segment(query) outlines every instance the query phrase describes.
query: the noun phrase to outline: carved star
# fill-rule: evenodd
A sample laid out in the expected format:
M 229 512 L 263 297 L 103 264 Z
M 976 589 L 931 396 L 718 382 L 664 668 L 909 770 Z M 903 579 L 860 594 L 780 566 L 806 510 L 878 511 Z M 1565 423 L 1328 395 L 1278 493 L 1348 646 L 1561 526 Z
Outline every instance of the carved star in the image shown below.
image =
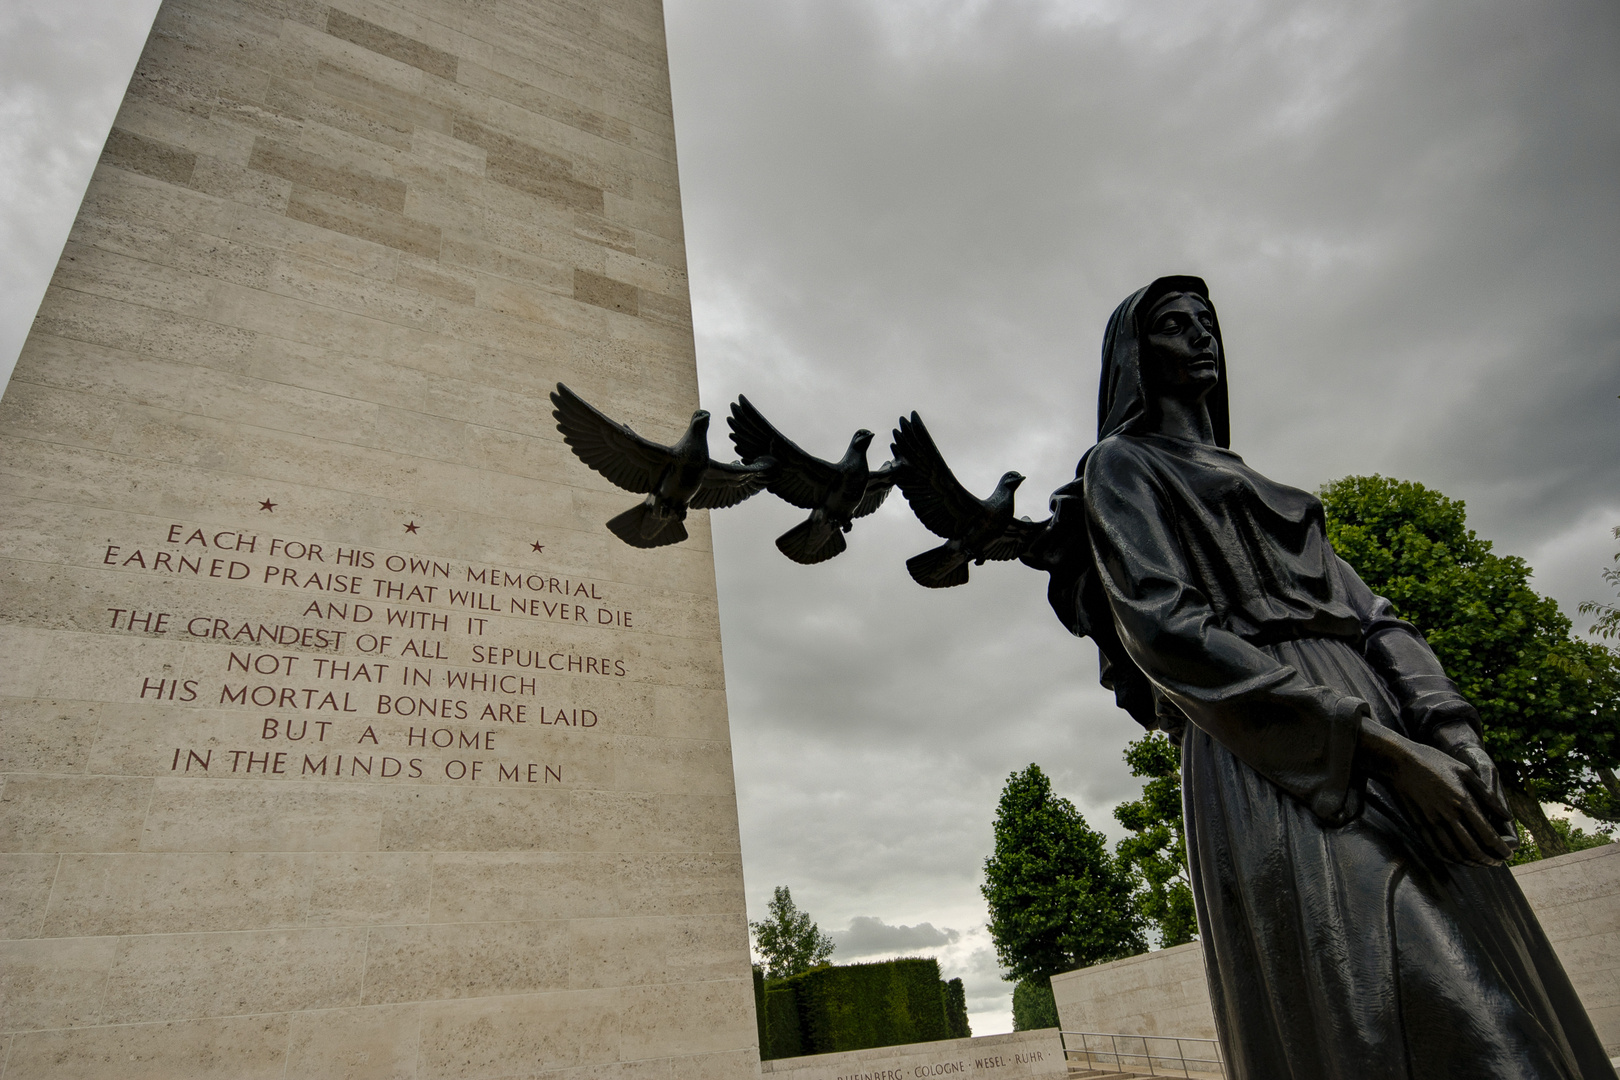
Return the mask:
M 413 521 L 403 526 L 407 533 L 415 534 L 418 530 L 418 526 Z
M 536 541 L 531 545 L 533 551 L 538 552 L 543 552 L 543 545 Z
M 261 510 L 273 512 L 274 508 L 276 504 L 267 499 L 259 504 Z

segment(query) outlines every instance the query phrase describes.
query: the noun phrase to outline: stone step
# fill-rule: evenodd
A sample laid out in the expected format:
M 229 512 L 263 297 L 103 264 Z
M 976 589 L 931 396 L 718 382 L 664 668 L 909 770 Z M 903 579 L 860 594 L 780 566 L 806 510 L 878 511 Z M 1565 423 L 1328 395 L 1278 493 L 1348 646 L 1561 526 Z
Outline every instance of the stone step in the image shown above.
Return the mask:
M 1067 1075 L 1068 1080 L 1129 1080 L 1129 1078 L 1141 1078 L 1173 1076 L 1180 1078 L 1181 1072 L 1171 1073 L 1164 1072 L 1153 1074 L 1130 1071 L 1117 1071 L 1109 1069 L 1100 1069 L 1083 1066 L 1070 1066 Z M 1212 1080 L 1217 1080 L 1218 1074 L 1191 1072 L 1190 1076 L 1196 1078 L 1208 1077 Z

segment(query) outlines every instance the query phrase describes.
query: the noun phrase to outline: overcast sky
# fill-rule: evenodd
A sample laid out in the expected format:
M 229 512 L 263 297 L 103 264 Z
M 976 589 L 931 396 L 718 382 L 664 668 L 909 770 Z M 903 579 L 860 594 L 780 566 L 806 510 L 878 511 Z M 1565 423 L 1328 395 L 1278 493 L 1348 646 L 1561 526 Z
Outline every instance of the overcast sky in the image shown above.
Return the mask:
M 993 0 L 666 0 L 697 344 L 705 406 L 718 414 L 741 391 L 806 449 L 836 458 L 857 426 L 879 431 L 874 464 L 899 413 L 920 410 L 963 483 L 981 495 L 1010 467 L 1027 474 L 1019 509 L 1035 517 L 1094 437 L 1097 357 L 1106 316 L 1127 293 L 1166 272 L 1204 275 L 1221 314 L 1232 376 L 1233 447 L 1262 472 L 1302 487 L 1371 471 L 1424 482 L 1465 501 L 1478 532 L 1535 566 L 1537 585 L 1566 606 L 1600 596 L 1620 506 L 1620 11 L 1611 0 L 1286 0 Z M 902 560 L 935 543 L 897 496 L 851 535 L 849 552 L 817 568 L 788 563 L 770 542 L 803 515 L 767 497 L 716 515 L 715 538 L 750 912 L 757 918 L 779 884 L 840 940 L 839 960 L 928 951 L 966 980 L 977 1034 L 1011 1027 L 978 893 L 996 799 L 1009 772 L 1038 761 L 1094 824 L 1117 837 L 1110 808 L 1140 790 L 1119 759 L 1135 728 L 1096 684 L 1095 651 L 1065 634 L 1044 605 L 1044 577 L 1014 564 L 974 568 L 968 587 L 928 592 L 909 582 Z M 0 235 L 10 256 L 0 273 L 0 371 L 10 371 L 155 8 L 151 0 L 10 0 L 0 7 Z

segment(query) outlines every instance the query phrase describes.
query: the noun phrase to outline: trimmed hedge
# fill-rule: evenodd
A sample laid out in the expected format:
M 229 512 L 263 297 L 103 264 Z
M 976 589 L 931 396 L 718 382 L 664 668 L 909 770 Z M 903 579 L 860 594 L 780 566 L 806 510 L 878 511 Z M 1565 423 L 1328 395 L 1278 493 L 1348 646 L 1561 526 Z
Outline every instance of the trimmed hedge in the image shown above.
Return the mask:
M 951 992 L 941 980 L 937 960 L 930 958 L 907 958 L 878 963 L 819 967 L 789 978 L 764 984 L 766 1037 L 761 1044 L 762 1059 L 853 1050 L 951 1038 L 958 1029 L 966 1030 L 965 994 L 962 1003 L 960 1026 L 953 1024 L 946 1005 Z M 788 1021 L 796 1014 L 796 1026 Z
M 964 983 L 961 978 L 954 978 L 945 984 L 946 995 L 945 1002 L 949 1038 L 963 1038 L 971 1036 L 966 1004 Z
M 800 1056 L 811 1051 L 806 1046 L 802 1037 L 799 997 L 795 987 L 783 985 L 792 980 L 782 980 L 768 985 L 764 993 L 764 1017 L 762 1025 L 765 1034 L 761 1044 L 761 1060 Z
M 767 1051 L 769 1045 L 766 1021 L 766 1012 L 763 970 L 755 963 L 752 967 L 752 978 L 758 1040 L 762 1060 L 768 1056 Z

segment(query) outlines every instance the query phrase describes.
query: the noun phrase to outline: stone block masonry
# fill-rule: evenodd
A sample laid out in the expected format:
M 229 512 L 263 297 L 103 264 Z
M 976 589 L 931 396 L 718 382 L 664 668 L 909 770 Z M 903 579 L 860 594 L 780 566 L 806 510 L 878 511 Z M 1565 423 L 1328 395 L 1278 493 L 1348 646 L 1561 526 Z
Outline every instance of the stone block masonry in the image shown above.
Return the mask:
M 661 6 L 656 0 L 166 0 L 156 22 L 0 411 L 0 1069 L 9 1077 L 229 1078 L 748 1077 L 758 1070 L 732 768 L 707 514 L 693 512 L 688 543 L 648 553 L 619 544 L 602 526 L 626 498 L 574 459 L 553 427 L 546 392 L 560 379 L 652 438 L 677 438 L 698 400 Z

